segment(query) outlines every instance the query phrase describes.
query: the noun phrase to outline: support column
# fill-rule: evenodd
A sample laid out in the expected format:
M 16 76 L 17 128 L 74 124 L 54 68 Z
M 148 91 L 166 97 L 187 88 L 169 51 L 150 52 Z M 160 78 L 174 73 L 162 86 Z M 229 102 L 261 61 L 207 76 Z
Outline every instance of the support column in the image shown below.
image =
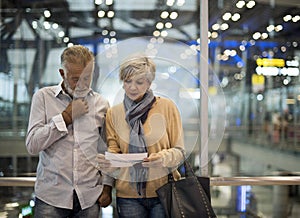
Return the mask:
M 288 217 L 288 213 L 289 195 L 289 186 L 279 185 L 281 186 L 273 186 L 273 218 L 277 218 Z

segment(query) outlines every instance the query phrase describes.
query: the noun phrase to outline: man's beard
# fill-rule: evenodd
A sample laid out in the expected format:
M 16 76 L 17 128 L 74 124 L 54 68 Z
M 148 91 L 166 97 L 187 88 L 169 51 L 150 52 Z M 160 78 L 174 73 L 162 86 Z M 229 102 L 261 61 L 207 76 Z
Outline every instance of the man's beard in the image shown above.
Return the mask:
M 69 84 L 67 80 L 65 79 L 64 78 L 63 85 L 63 86 L 66 92 L 72 97 L 73 97 L 74 92 L 75 91 L 71 89 Z
M 72 90 L 67 80 L 64 80 L 64 86 L 66 90 L 66 92 L 70 95 L 75 98 L 82 98 L 86 97 L 88 93 L 90 90 L 90 86 L 88 87 L 84 87 L 84 89 L 79 89 L 78 85 L 77 87 L 76 85 L 75 90 Z

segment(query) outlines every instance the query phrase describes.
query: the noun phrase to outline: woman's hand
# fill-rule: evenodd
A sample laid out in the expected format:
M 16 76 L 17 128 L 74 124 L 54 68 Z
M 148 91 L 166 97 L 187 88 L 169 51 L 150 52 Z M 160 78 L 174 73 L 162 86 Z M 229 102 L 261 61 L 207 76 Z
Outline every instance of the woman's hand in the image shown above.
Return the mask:
M 148 156 L 148 157 L 143 159 L 144 162 L 142 162 L 142 166 L 145 167 L 162 167 L 162 160 L 163 156 L 161 154 L 157 153 L 153 153 Z

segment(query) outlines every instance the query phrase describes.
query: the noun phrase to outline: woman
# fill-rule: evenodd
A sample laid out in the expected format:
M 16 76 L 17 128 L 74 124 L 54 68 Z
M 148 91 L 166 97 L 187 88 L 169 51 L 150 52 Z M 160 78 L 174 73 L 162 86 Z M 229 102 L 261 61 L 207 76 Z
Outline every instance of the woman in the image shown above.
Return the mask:
M 170 168 L 176 169 L 182 163 L 183 159 L 184 146 L 183 141 L 183 132 L 180 114 L 175 105 L 171 100 L 165 98 L 154 96 L 150 86 L 155 77 L 156 66 L 152 60 L 145 56 L 140 56 L 126 61 L 120 66 L 119 77 L 123 83 L 123 87 L 125 94 L 123 102 L 109 109 L 107 113 L 106 122 L 106 132 L 108 151 L 114 153 L 148 153 L 142 164 L 137 164 L 132 167 L 126 168 L 122 168 L 118 171 L 118 175 L 116 181 L 117 210 L 120 217 L 128 217 L 132 218 L 151 217 L 156 218 L 165 217 L 164 210 L 156 193 L 158 188 L 167 183 L 167 175 Z M 177 170 L 173 170 L 174 178 L 179 179 L 180 175 Z

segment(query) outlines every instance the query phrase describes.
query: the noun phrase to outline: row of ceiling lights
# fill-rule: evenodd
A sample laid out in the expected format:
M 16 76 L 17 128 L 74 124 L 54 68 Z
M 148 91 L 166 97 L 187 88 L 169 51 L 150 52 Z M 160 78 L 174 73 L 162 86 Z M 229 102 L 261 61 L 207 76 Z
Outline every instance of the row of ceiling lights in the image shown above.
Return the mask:
M 157 30 L 154 31 L 153 34 L 156 37 L 166 37 L 168 34 L 166 30 L 172 28 L 172 23 L 169 21 L 165 22 L 159 21 L 156 25 Z M 51 27 L 53 30 L 60 30 L 57 33 L 59 38 L 63 38 L 64 43 L 69 43 L 69 38 L 65 35 L 64 31 L 59 29 L 59 25 L 55 23 L 51 24 L 47 21 L 44 21 L 42 24 L 45 30 L 49 30 Z M 104 39 L 104 44 L 112 44 L 117 42 L 115 37 L 116 33 L 115 31 L 102 30 L 102 34 L 105 38 Z M 178 13 L 174 11 L 172 12 L 162 11 L 160 17 L 163 19 L 175 19 L 178 17 Z M 222 17 L 224 21 L 228 20 L 237 21 L 241 16 L 237 13 L 233 14 L 226 12 Z M 254 1 L 250 1 L 246 4 L 244 1 L 239 1 L 236 5 L 239 9 L 245 4 L 248 8 L 252 8 L 256 5 Z M 299 15 L 294 16 L 290 15 L 287 15 L 282 19 L 286 22 L 292 21 L 293 22 L 298 22 L 300 19 Z M 280 31 L 283 29 L 282 25 L 270 25 L 266 28 L 268 32 L 276 31 Z M 265 39 L 268 37 L 268 33 L 261 33 L 257 32 L 253 34 L 253 39 L 257 40 L 258 38 Z M 218 24 L 211 25 L 213 30 L 224 30 L 229 27 L 224 23 L 220 25 Z M 48 10 L 44 10 L 44 17 L 48 19 L 51 15 L 51 12 Z M 218 36 L 217 32 L 209 32 L 208 35 L 211 38 L 215 38 Z M 39 27 L 40 23 L 34 20 L 32 23 L 33 28 L 36 29 Z M 169 0 L 165 3 L 169 6 L 173 5 L 175 1 L 173 0 Z M 106 5 L 113 4 L 113 0 L 107 0 Z M 184 5 L 184 1 L 177 1 L 177 5 Z M 298 43 L 292 42 L 293 47 L 297 47 Z M 281 48 L 282 52 L 284 52 L 286 47 Z M 99 5 L 100 1 L 95 0 L 96 1 Z M 241 47 L 240 50 L 244 50 Z M 178 2 L 182 2 L 180 4 Z
M 266 27 L 267 32 L 263 32 L 263 33 L 259 32 L 255 32 L 252 36 L 254 40 L 262 39 L 266 39 L 275 32 L 278 32 L 283 30 L 283 26 L 282 24 L 274 25 L 272 24 Z M 214 38 L 212 39 L 218 38 L 219 35 L 217 31 L 221 30 L 222 31 L 229 29 L 229 24 L 225 22 L 221 23 L 216 23 L 212 25 L 212 32 L 209 32 L 209 37 Z M 222 20 L 227 21 L 232 20 L 233 22 L 237 22 L 241 17 L 240 13 L 235 13 L 233 14 L 229 12 L 227 12 L 222 15 Z M 244 6 L 248 8 L 249 9 L 253 9 L 256 4 L 255 0 L 251 0 L 247 2 L 243 0 L 241 0 L 236 3 L 236 7 L 240 9 L 244 7 Z M 289 14 L 283 17 L 283 22 L 287 22 L 291 21 L 295 23 L 299 21 L 300 21 L 300 15 L 295 15 L 293 16 Z

